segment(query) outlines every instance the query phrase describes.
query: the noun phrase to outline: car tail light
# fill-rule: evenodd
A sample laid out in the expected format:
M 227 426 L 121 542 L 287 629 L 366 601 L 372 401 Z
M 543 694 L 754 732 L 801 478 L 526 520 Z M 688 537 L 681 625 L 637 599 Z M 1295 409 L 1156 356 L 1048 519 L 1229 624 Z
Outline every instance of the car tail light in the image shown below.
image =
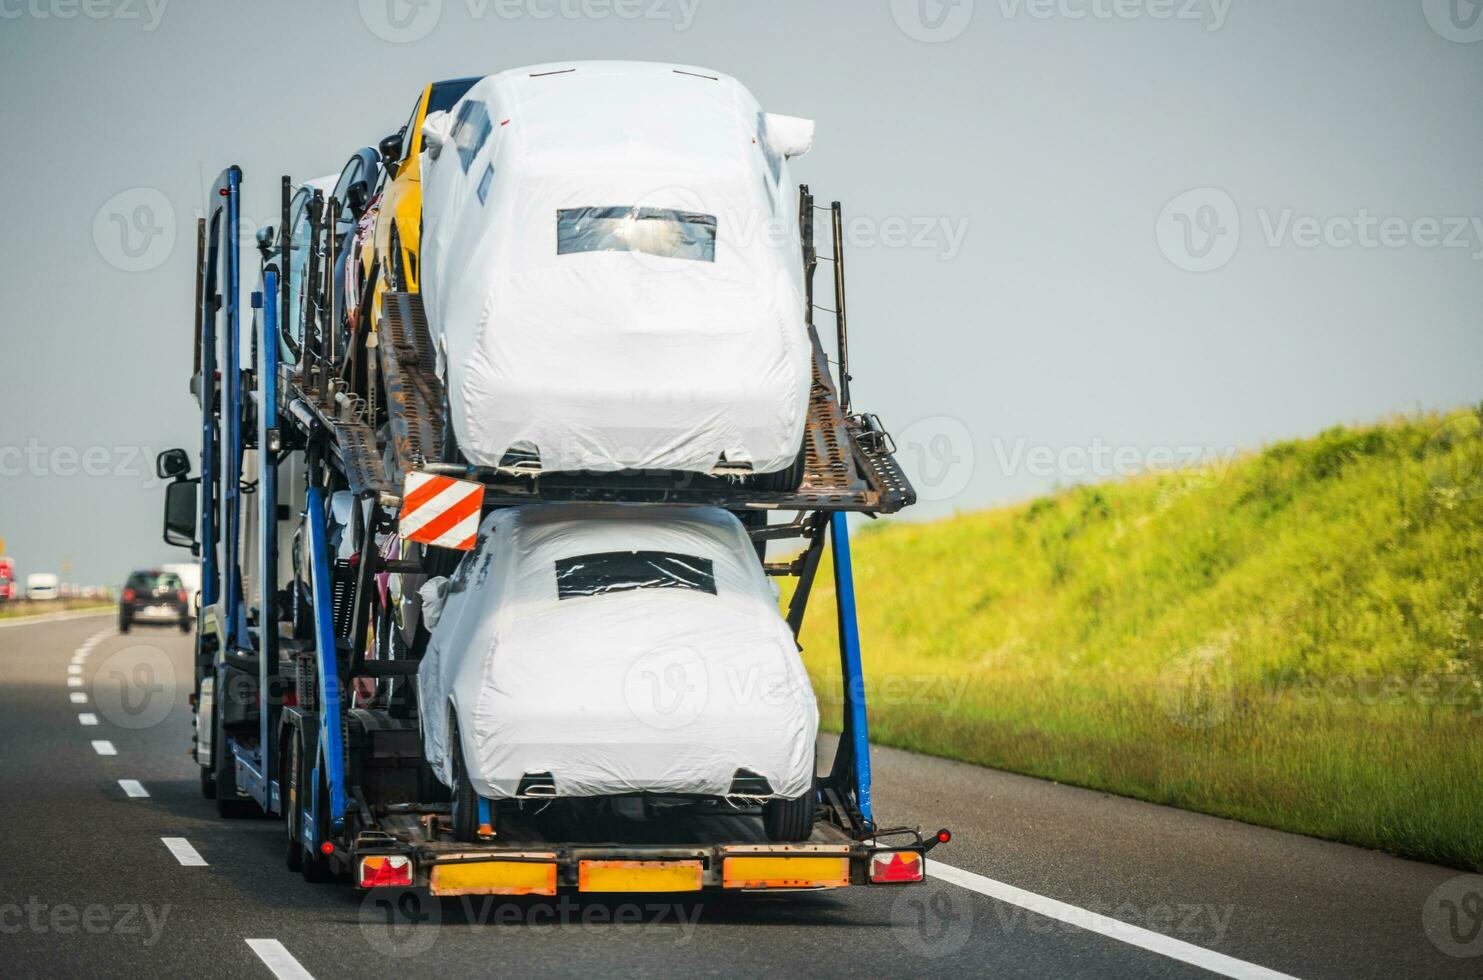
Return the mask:
M 411 887 L 412 883 L 412 865 L 410 859 L 404 856 L 388 855 L 364 857 L 360 863 L 359 885 L 365 888 L 391 886 Z
M 179 602 L 183 603 L 187 603 L 187 592 L 184 590 L 177 590 L 177 598 Z
M 135 599 L 136 595 L 135 591 L 131 588 L 127 588 L 123 590 L 122 597 L 124 601 L 132 601 Z
M 924 880 L 924 857 L 914 850 L 874 852 L 871 857 L 870 878 L 871 883 L 890 883 L 919 882 Z

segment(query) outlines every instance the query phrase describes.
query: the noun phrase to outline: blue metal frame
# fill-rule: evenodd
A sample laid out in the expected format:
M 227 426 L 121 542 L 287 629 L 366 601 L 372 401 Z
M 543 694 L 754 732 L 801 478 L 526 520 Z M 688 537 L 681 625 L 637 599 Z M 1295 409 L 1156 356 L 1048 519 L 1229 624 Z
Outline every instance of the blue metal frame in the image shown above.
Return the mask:
M 332 830 L 339 831 L 343 826 L 346 802 L 343 734 L 341 724 L 341 695 L 337 664 L 332 592 L 330 578 L 330 555 L 327 538 L 324 496 L 312 473 L 307 495 L 307 522 L 309 530 L 309 554 L 318 674 L 317 697 L 319 744 L 311 794 L 317 812 L 320 768 L 324 769 L 329 795 L 329 815 Z
M 842 512 L 834 512 L 830 519 L 844 703 L 843 730 L 841 736 L 841 750 L 849 753 L 858 810 L 867 824 L 873 824 L 871 800 L 871 772 L 862 660 L 857 620 L 847 516 Z
M 220 494 L 223 511 L 223 599 L 225 603 L 225 645 L 229 650 L 249 647 L 243 598 L 240 554 L 242 447 L 242 392 L 240 307 L 240 169 L 231 166 L 221 176 L 217 193 L 226 198 L 226 219 L 223 309 L 225 313 L 225 323 L 222 365 L 222 435 L 225 463 Z
M 219 259 L 224 246 L 226 250 L 225 266 L 228 270 L 224 304 L 228 311 L 228 336 L 235 335 L 237 267 L 238 190 L 240 186 L 240 170 L 234 166 L 222 172 L 212 188 L 209 200 L 215 203 L 207 217 L 208 236 L 204 275 L 205 286 L 199 315 L 201 326 L 201 360 L 198 396 L 201 407 L 202 443 L 200 488 L 202 589 L 201 603 L 204 608 L 214 605 L 220 600 L 220 589 L 217 541 L 217 471 L 219 455 L 218 419 L 215 411 L 216 391 L 218 323 L 215 299 L 222 286 L 220 281 L 223 264 Z M 225 242 L 220 224 L 224 212 L 228 228 Z
M 262 693 L 259 730 L 265 811 L 281 810 L 278 788 L 278 727 L 282 700 L 277 676 L 278 642 L 276 601 L 278 557 L 277 515 L 278 486 L 278 456 L 269 446 L 270 432 L 277 430 L 278 316 L 278 273 L 270 268 L 264 272 L 262 302 L 257 348 L 260 360 L 257 366 L 258 395 L 257 400 L 259 471 L 257 495 L 259 520 L 259 576 L 261 592 L 259 607 L 259 689 Z

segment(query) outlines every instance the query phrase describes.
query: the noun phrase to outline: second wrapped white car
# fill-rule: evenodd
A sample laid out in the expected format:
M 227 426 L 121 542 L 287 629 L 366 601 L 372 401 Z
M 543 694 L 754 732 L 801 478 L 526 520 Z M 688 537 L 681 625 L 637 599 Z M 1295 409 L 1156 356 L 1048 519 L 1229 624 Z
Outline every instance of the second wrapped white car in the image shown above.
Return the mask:
M 477 544 L 452 577 L 417 678 L 426 756 L 441 780 L 455 791 L 454 824 L 468 840 L 478 797 L 488 800 L 671 795 L 763 801 L 765 828 L 777 840 L 805 839 L 813 824 L 817 706 L 807 673 L 752 544 L 737 518 L 723 509 L 660 506 L 533 505 L 497 511 L 484 521 Z

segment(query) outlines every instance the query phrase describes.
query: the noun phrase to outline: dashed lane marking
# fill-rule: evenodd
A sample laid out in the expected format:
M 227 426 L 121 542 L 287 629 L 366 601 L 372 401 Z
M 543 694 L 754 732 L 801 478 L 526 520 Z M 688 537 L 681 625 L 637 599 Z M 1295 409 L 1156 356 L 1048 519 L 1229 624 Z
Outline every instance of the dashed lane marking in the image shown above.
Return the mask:
M 313 980 L 312 976 L 277 939 L 245 939 L 246 943 L 275 976 L 281 980 Z
M 207 866 L 207 862 L 191 844 L 185 838 L 177 837 L 162 837 L 161 840 L 167 848 L 182 866 L 189 867 L 202 867 Z

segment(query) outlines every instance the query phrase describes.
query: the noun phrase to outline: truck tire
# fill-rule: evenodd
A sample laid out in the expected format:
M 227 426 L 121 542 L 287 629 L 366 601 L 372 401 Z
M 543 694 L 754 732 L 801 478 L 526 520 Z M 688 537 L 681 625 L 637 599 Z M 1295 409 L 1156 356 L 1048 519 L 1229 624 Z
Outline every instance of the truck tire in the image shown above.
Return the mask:
M 318 884 L 332 881 L 335 877 L 329 857 L 319 852 L 301 845 L 302 863 L 300 870 L 305 882 Z M 322 818 L 323 806 L 316 806 L 311 818 L 316 822 L 318 828 L 317 839 L 326 840 L 327 822 Z M 328 799 L 328 787 L 322 776 L 319 781 L 318 801 L 322 804 Z M 307 763 L 305 769 L 301 771 L 301 775 L 308 776 Z
M 302 736 L 298 729 L 293 729 L 288 736 L 283 763 L 280 767 L 280 779 L 283 786 L 282 801 L 287 837 L 286 866 L 289 871 L 302 871 L 304 854 L 299 827 L 299 793 L 302 752 Z
M 804 444 L 800 448 L 797 455 L 789 466 L 781 470 L 756 475 L 752 477 L 753 484 L 757 489 L 768 492 L 791 493 L 799 489 L 804 480 L 806 469 L 806 456 L 808 433 L 805 431 Z
M 227 738 L 220 720 L 219 703 L 213 700 L 213 734 L 212 751 L 215 788 L 214 797 L 217 812 L 220 817 L 228 819 L 244 818 L 260 814 L 261 810 L 253 800 L 239 795 L 235 775 L 235 764 L 228 751 Z
M 811 836 L 815 813 L 814 794 L 810 792 L 799 798 L 769 800 L 764 803 L 763 810 L 764 827 L 768 838 L 775 842 L 804 842 Z
M 478 810 L 479 799 L 473 788 L 465 767 L 459 732 L 455 721 L 450 726 L 450 737 L 454 759 L 453 768 L 454 781 L 452 811 L 453 834 L 457 841 L 472 843 L 478 841 L 477 830 L 479 825 Z

